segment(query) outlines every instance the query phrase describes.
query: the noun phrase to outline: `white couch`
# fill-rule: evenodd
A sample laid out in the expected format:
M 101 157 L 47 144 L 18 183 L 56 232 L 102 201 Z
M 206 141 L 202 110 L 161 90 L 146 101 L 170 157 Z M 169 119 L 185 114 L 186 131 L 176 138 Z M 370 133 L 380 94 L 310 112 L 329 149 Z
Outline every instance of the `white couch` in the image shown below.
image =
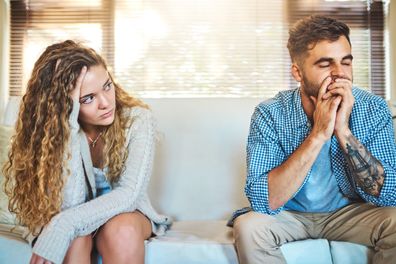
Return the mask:
M 251 115 L 255 106 L 262 100 L 256 99 L 211 98 L 195 99 L 181 99 L 155 99 L 145 100 L 151 107 L 158 122 L 159 138 L 154 172 L 150 184 L 149 191 L 154 207 L 161 212 L 172 216 L 176 221 L 165 236 L 152 239 L 146 243 L 146 264 L 234 264 L 238 263 L 233 243 L 232 229 L 226 226 L 226 221 L 234 210 L 249 205 L 243 193 L 245 178 L 245 147 Z M 313 263 L 317 264 L 338 263 L 367 263 L 373 250 L 356 244 L 319 239 L 301 241 L 287 244 L 281 247 L 288 263 Z M 10 226 L 0 225 L 0 263 L 28 263 L 30 249 L 18 236 L 6 231 Z M 17 100 L 8 106 L 4 121 L 9 124 L 15 121 L 15 111 L 10 106 L 17 104 Z

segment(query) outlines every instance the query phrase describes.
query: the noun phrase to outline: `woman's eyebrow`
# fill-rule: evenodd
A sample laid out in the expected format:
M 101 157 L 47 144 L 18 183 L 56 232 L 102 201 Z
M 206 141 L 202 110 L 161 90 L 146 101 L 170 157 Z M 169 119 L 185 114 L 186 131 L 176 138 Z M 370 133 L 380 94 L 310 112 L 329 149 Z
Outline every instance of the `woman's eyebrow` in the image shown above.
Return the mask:
M 96 93 L 91 93 L 84 95 L 80 97 L 80 100 L 84 99 L 86 97 L 92 96 Z M 108 78 L 103 85 L 102 88 L 104 88 L 112 81 L 110 80 L 112 79 Z
M 105 87 L 111 82 L 110 78 L 108 78 L 102 87 L 104 88 Z

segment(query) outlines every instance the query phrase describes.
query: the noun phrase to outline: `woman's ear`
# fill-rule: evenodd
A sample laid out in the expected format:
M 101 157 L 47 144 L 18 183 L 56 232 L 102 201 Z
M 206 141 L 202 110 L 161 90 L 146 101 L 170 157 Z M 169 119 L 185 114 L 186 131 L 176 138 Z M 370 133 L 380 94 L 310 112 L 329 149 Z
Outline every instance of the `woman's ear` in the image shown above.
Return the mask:
M 291 67 L 291 72 L 293 77 L 297 82 L 301 82 L 302 80 L 302 76 L 299 66 L 294 62 Z

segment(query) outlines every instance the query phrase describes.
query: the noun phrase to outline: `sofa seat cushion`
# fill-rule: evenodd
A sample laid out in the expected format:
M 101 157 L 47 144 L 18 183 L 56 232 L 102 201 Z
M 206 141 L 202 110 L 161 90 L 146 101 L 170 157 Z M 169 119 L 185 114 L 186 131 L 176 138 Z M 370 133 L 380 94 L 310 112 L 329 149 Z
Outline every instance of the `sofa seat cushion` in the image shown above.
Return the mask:
M 307 239 L 309 240 L 298 241 L 292 242 L 285 244 L 281 247 L 282 254 L 283 254 L 288 264 L 298 264 L 302 263 L 307 264 L 315 264 L 319 263 L 324 264 L 332 264 L 332 260 L 331 256 L 329 242 L 325 239 Z
M 226 226 L 226 221 L 176 221 L 168 232 L 164 236 L 152 238 L 146 242 L 146 257 L 145 264 L 187 264 L 205 264 L 209 263 L 214 264 L 238 264 L 232 233 L 232 229 Z M 329 242 L 324 239 L 309 240 L 299 241 L 288 243 L 282 246 L 281 250 L 288 264 L 307 264 L 311 263 L 332 264 L 363 264 L 368 263 L 374 251 L 364 246 L 346 242 L 337 242 L 333 241 Z M 0 224 L 0 264 L 11 263 L 27 263 L 31 255 L 31 250 L 29 245 L 22 239 L 23 228 L 8 225 Z
M 0 224 L 0 264 L 17 263 L 29 263 L 31 255 L 31 248 L 28 244 L 22 237 L 23 231 L 24 233 L 24 228 L 17 226 L 5 224 Z
M 285 244 L 281 248 L 283 254 L 288 264 L 298 264 L 302 263 L 307 264 L 314 264 L 318 263 L 325 264 L 368 264 L 372 258 L 374 251 L 366 246 L 353 243 L 337 241 L 329 241 L 325 239 L 308 239 L 306 240 L 293 242 Z
M 212 263 L 221 264 L 237 264 L 238 262 L 233 239 L 232 229 L 226 226 L 226 221 L 176 221 L 164 236 L 152 238 L 146 245 L 146 264 L 154 264 L 158 263 L 165 264 L 202 264 Z
M 31 249 L 29 245 L 25 242 L 20 241 L 20 240 L 0 235 L 0 264 L 17 263 L 29 263 L 29 262 L 31 255 Z
M 232 229 L 226 226 L 226 221 L 176 221 L 164 236 L 152 238 L 146 243 L 146 264 L 154 264 L 158 263 L 171 264 L 187 263 L 198 264 L 210 263 L 217 264 L 237 264 L 238 262 L 234 244 Z M 325 239 L 309 239 L 301 241 L 297 241 L 285 244 L 280 248 L 288 264 L 315 264 L 319 263 L 324 264 L 340 263 L 345 264 L 363 264 L 368 263 L 368 259 L 371 259 L 371 250 L 364 246 L 352 243 L 329 241 Z
M 330 246 L 332 258 L 334 264 L 355 264 L 353 263 L 363 264 L 370 263 L 370 261 L 373 257 L 374 253 L 373 249 L 365 246 L 353 243 L 336 241 L 330 241 Z

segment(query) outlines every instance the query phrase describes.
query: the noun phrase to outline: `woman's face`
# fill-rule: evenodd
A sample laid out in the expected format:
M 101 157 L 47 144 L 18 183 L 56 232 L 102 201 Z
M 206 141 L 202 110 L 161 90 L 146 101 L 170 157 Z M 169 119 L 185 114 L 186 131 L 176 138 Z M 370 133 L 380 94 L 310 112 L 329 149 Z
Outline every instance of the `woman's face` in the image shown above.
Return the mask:
M 93 128 L 97 126 L 108 126 L 114 121 L 114 117 L 116 104 L 115 103 L 115 88 L 106 69 L 101 65 L 97 65 L 89 68 L 82 83 L 80 95 L 80 105 L 79 120 L 81 125 L 86 129 Z

